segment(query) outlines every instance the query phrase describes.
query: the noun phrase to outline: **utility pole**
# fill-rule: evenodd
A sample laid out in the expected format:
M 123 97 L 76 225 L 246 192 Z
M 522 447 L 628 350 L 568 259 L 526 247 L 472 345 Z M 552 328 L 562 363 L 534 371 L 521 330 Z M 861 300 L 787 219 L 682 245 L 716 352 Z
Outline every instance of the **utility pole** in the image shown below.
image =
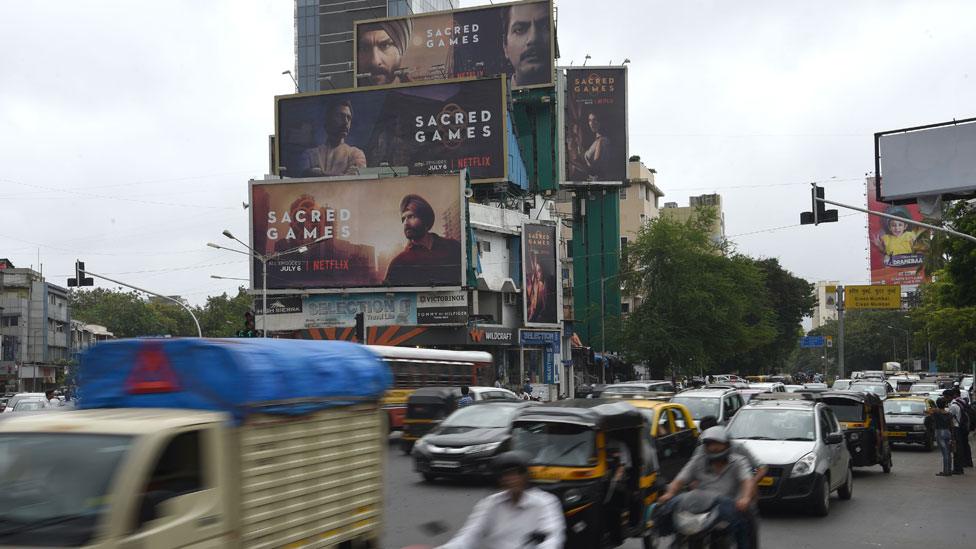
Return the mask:
M 843 285 L 838 285 L 836 290 L 837 294 L 836 299 L 838 314 L 838 361 L 837 365 L 838 369 L 838 379 L 845 379 L 845 349 L 844 326 L 845 306 L 844 289 Z

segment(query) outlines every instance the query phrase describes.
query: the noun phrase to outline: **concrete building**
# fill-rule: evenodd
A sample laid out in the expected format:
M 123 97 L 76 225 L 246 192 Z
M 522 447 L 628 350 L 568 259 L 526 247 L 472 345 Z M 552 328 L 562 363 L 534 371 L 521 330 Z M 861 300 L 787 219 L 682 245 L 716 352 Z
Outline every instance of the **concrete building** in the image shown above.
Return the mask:
M 295 48 L 296 58 L 295 73 L 301 92 L 307 92 L 351 88 L 354 84 L 354 48 L 353 39 L 355 21 L 454 9 L 458 8 L 458 0 L 295 0 Z
M 813 311 L 812 320 L 812 329 L 816 329 L 831 320 L 837 321 L 836 296 L 835 291 L 829 291 L 827 289 L 834 290 L 839 283 L 838 281 L 819 281 L 815 283 L 815 294 L 817 302 Z
M 638 159 L 628 162 L 628 178 L 623 187 L 619 190 L 620 206 L 620 229 L 621 249 L 624 254 L 627 245 L 637 237 L 642 227 L 660 215 L 659 200 L 665 194 L 655 183 L 655 170 L 648 167 Z M 642 297 L 622 295 L 621 313 L 625 315 L 639 306 Z
M 0 357 L 0 377 L 7 388 L 34 390 L 54 385 L 61 369 L 72 359 L 68 294 L 66 289 L 46 282 L 39 272 L 25 268 L 11 268 L 0 269 L 0 339 L 2 346 Z
M 726 234 L 724 212 L 722 208 L 722 202 L 721 195 L 717 194 L 705 194 L 703 195 L 689 197 L 689 206 L 684 207 L 678 206 L 677 202 L 667 202 L 661 210 L 661 215 L 680 221 L 685 221 L 692 217 L 698 207 L 707 206 L 715 208 L 717 212 L 717 216 L 712 226 L 711 235 L 716 242 L 723 242 Z

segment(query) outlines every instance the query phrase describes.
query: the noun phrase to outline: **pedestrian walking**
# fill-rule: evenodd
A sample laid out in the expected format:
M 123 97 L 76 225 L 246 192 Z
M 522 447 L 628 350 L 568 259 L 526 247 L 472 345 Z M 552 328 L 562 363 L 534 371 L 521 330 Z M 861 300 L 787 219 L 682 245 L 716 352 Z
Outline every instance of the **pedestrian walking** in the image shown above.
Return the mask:
M 937 476 L 952 476 L 952 439 L 953 419 L 951 415 L 947 410 L 947 400 L 943 397 L 939 397 L 936 401 L 936 408 L 929 411 L 932 417 L 934 426 L 936 440 L 941 454 L 943 467 L 941 472 L 937 473 Z

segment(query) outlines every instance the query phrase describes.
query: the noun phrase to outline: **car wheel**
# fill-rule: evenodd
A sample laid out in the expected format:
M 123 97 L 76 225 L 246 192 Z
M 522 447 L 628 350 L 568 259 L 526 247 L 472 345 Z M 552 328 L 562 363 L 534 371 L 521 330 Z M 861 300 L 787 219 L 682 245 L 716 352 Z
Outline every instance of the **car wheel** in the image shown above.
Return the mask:
M 431 483 L 435 481 L 437 477 L 434 474 L 430 473 L 422 473 L 423 478 L 425 482 Z
M 840 499 L 845 500 L 849 500 L 852 498 L 853 490 L 853 476 L 852 469 L 848 467 L 847 473 L 847 477 L 845 482 L 838 490 L 838 495 Z
M 934 447 L 934 433 L 930 431 L 927 436 L 926 440 L 924 444 L 924 450 L 928 452 L 932 451 Z
M 830 502 L 830 493 L 829 480 L 825 475 L 820 481 L 819 485 L 814 491 L 812 496 L 811 507 L 812 513 L 816 516 L 824 517 L 829 514 Z
M 882 469 L 885 474 L 890 473 L 892 468 L 892 459 L 890 449 L 885 459 L 882 463 Z

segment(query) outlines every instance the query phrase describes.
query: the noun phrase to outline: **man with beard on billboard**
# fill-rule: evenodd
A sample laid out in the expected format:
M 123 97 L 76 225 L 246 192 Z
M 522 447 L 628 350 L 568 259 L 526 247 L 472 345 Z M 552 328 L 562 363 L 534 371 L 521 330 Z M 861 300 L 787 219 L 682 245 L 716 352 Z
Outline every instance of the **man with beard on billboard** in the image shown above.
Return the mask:
M 360 168 L 366 167 L 367 163 L 365 155 L 361 149 L 344 143 L 350 132 L 353 115 L 352 104 L 347 99 L 335 103 L 328 109 L 324 124 L 326 135 L 325 143 L 313 148 L 305 150 L 302 156 L 302 164 L 305 168 L 302 173 L 302 177 L 357 175 Z
M 459 241 L 443 237 L 431 231 L 435 220 L 434 210 L 427 200 L 417 194 L 410 194 L 403 197 L 400 203 L 400 208 L 403 231 L 408 242 L 405 248 L 390 262 L 384 282 L 388 286 L 413 286 L 460 285 L 461 258 L 462 250 Z
M 372 86 L 403 83 L 410 81 L 409 77 L 401 68 L 402 61 L 410 42 L 412 24 L 410 19 L 402 19 L 366 24 L 359 28 L 357 38 L 357 60 L 359 73 L 358 86 Z
M 510 67 L 507 71 L 510 76 L 511 89 L 545 83 L 552 81 L 552 59 L 550 55 L 551 34 L 548 3 L 539 3 L 521 4 L 505 7 L 501 12 L 503 27 L 503 53 Z

